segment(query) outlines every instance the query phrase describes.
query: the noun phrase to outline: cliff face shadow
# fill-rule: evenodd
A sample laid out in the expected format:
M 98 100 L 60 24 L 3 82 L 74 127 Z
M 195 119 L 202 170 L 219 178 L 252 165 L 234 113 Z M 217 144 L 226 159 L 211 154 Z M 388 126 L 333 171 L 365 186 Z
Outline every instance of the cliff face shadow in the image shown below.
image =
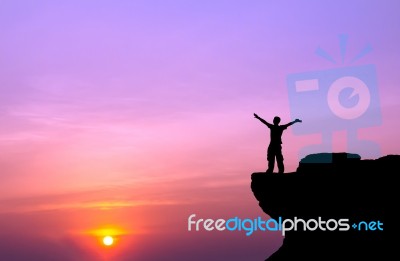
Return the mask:
M 265 213 L 276 220 L 293 219 L 320 219 L 324 221 L 332 219 L 347 219 L 348 226 L 346 230 L 322 230 L 318 228 L 314 231 L 304 230 L 300 222 L 297 231 L 287 231 L 281 247 L 266 260 L 270 261 L 285 260 L 374 260 L 389 260 L 386 243 L 387 233 L 391 230 L 392 224 L 389 218 L 395 209 L 395 176 L 399 174 L 400 155 L 390 155 L 374 160 L 361 160 L 357 154 L 339 153 L 323 153 L 310 155 L 301 160 L 296 172 L 282 175 L 263 173 L 252 173 L 251 188 L 255 197 L 259 201 L 259 205 Z M 334 227 L 333 220 L 330 227 Z

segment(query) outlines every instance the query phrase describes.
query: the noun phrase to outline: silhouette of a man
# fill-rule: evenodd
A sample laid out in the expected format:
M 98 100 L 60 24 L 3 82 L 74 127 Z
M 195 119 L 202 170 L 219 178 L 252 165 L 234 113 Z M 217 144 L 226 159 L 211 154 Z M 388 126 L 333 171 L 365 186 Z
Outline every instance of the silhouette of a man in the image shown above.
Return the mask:
M 281 119 L 277 115 L 273 120 L 273 124 L 270 123 L 261 118 L 256 114 L 254 112 L 254 117 L 259 120 L 266 125 L 267 125 L 270 130 L 270 143 L 268 147 L 267 155 L 268 165 L 267 173 L 272 173 L 274 168 L 275 162 L 275 157 L 276 159 L 279 173 L 284 173 L 284 168 L 282 150 L 282 134 L 285 129 L 290 126 L 297 122 L 302 122 L 301 120 L 297 119 L 289 123 L 283 125 L 279 125 Z

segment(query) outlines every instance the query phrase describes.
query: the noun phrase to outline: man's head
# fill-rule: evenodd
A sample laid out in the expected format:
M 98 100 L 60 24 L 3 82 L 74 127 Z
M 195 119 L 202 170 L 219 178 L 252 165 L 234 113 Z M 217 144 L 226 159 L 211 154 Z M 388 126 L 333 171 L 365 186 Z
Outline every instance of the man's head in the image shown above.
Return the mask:
M 279 124 L 281 119 L 279 118 L 281 117 L 275 116 L 273 120 L 274 125 L 278 125 Z

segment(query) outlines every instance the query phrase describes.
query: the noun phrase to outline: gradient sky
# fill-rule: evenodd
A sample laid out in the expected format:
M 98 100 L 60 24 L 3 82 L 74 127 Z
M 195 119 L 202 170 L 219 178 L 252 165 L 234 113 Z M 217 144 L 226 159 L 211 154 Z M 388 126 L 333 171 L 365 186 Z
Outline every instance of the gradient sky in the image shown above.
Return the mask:
M 77 1 L 44 1 L 0 0 L 0 180 L 0 260 L 7 260 L 113 260 L 263 260 L 280 246 L 283 237 L 273 232 L 256 233 L 248 238 L 241 232 L 221 232 L 195 233 L 187 231 L 187 218 L 192 212 L 203 218 L 267 217 L 261 210 L 250 189 L 250 174 L 266 170 L 266 148 L 269 142 L 268 129 L 252 117 L 255 112 L 270 122 L 275 115 L 280 115 L 284 123 L 296 117 L 306 119 L 312 115 L 298 115 L 290 109 L 286 80 L 287 74 L 369 64 L 376 65 L 381 117 L 381 125 L 359 130 L 358 136 L 379 143 L 382 155 L 399 153 L 400 138 L 398 134 L 400 101 L 399 75 L 400 61 L 400 2 L 395 0 L 323 1 L 175 1 L 107 1 L 99 0 Z M 296 171 L 300 149 L 306 145 L 318 143 L 321 135 L 296 136 L 290 129 L 283 134 L 286 171 Z M 340 61 L 339 38 L 341 34 L 348 34 L 348 57 L 354 57 L 367 43 L 374 47 L 372 51 L 351 65 L 346 57 L 343 63 L 333 64 L 314 54 L 318 46 Z M 333 132 L 334 151 L 346 151 L 346 132 Z M 109 250 L 101 246 L 99 238 L 107 234 L 113 234 L 118 242 Z

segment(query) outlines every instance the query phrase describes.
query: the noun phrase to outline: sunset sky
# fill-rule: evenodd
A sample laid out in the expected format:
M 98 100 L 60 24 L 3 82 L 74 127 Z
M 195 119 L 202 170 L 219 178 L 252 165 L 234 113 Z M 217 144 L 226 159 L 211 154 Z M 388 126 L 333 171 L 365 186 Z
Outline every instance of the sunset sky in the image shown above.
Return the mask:
M 315 133 L 297 135 L 291 127 L 283 134 L 283 150 L 287 172 L 296 171 L 302 147 L 321 142 L 320 128 L 335 128 L 329 117 L 318 118 L 316 114 L 300 115 L 289 99 L 287 76 L 298 73 L 324 71 L 351 66 L 356 67 L 373 64 L 376 68 L 378 113 L 366 119 L 373 126 L 357 129 L 359 139 L 371 140 L 379 147 L 380 155 L 400 154 L 399 118 L 400 104 L 399 72 L 400 64 L 400 2 L 395 0 L 319 1 L 279 1 L 275 0 L 249 1 L 124 0 L 118 1 L 93 0 L 47 1 L 0 0 L 0 260 L 62 261 L 133 260 L 137 261 L 168 260 L 263 260 L 280 246 L 282 238 L 278 232 L 258 232 L 247 238 L 243 232 L 187 232 L 187 217 L 194 213 L 200 218 L 265 217 L 250 189 L 250 173 L 266 171 L 266 150 L 269 140 L 269 130 L 252 116 L 254 112 L 270 122 L 278 114 L 284 123 L 300 118 L 304 120 L 295 127 L 315 129 Z M 345 128 L 332 132 L 333 151 L 347 151 L 347 137 Z M 339 35 L 347 35 L 347 48 L 342 62 Z M 115 245 L 108 247 L 101 245 L 101 238 L 107 235 L 115 237 Z M 318 48 L 325 50 L 337 63 L 331 62 L 315 54 Z M 368 45 L 373 48 L 357 61 L 351 61 Z M 313 112 L 314 97 L 303 104 Z M 369 150 L 360 148 L 359 155 L 369 155 Z M 358 128 L 350 120 L 348 126 Z

